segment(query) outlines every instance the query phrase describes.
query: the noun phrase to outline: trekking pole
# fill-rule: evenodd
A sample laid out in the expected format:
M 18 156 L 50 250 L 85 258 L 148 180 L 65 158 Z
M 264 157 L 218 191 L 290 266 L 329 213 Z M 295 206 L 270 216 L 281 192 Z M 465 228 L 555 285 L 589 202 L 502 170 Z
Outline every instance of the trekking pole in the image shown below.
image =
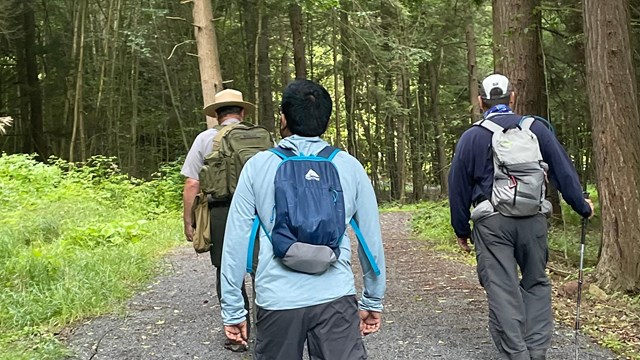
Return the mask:
M 579 271 L 578 278 L 577 301 L 577 305 L 575 325 L 575 359 L 578 360 L 579 358 L 579 341 L 580 319 L 580 315 L 581 297 L 583 281 L 583 271 L 584 253 L 586 237 L 586 231 L 588 223 L 588 218 L 582 218 L 581 235 L 581 241 Z M 585 191 L 583 193 L 585 199 L 589 199 L 589 193 Z

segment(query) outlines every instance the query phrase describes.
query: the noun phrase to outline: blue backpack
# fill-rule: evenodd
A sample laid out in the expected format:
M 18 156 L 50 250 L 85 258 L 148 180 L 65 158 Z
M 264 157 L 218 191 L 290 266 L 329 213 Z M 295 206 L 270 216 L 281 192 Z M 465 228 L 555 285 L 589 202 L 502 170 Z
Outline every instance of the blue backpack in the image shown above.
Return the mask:
M 340 256 L 340 243 L 346 231 L 344 198 L 338 172 L 332 160 L 340 150 L 334 147 L 327 146 L 315 156 L 296 155 L 293 151 L 280 147 L 273 148 L 269 150 L 282 159 L 275 176 L 275 206 L 270 221 L 274 225 L 270 235 L 260 218 L 256 216 L 250 237 L 249 254 L 247 262 L 247 272 L 252 272 L 252 262 L 254 243 L 259 227 L 262 227 L 272 245 L 274 255 L 281 260 L 284 265 L 295 271 L 310 274 L 320 274 L 327 270 Z M 371 253 L 354 219 L 350 222 L 375 273 L 380 273 Z

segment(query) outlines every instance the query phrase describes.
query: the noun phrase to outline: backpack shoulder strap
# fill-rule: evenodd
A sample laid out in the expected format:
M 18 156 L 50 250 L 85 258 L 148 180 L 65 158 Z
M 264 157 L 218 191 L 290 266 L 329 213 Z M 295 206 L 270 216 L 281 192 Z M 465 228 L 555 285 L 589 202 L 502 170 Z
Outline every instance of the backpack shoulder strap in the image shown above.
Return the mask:
M 375 274 L 378 276 L 382 273 L 381 272 L 371 252 L 357 223 L 353 217 L 350 222 L 350 223 L 355 233 L 360 245 L 368 260 Z
M 534 115 L 526 115 L 521 119 L 521 123 L 527 118 L 531 118 L 539 121 L 546 127 L 554 134 L 555 134 L 555 129 L 549 120 L 546 119 L 542 117 Z
M 536 119 L 533 117 L 529 116 L 525 116 L 520 120 L 519 124 L 522 130 L 530 130 L 530 128 L 533 123 Z
M 341 149 L 328 145 L 320 151 L 317 155 L 318 157 L 322 157 L 327 159 L 331 162 L 335 156 L 341 151 Z
M 504 131 L 504 128 L 492 121 L 488 119 L 482 119 L 474 124 L 475 126 L 479 126 L 484 128 L 492 132 L 492 133 L 496 133 Z
M 284 148 L 280 146 L 276 146 L 276 147 L 269 149 L 268 151 L 272 152 L 283 160 L 287 159 L 288 158 L 296 156 L 296 155 L 292 150 Z
M 213 139 L 213 149 L 215 150 L 219 149 L 220 144 L 223 137 L 230 131 L 241 123 L 232 123 L 234 124 L 224 125 L 217 125 L 213 128 L 215 128 L 218 130 L 216 134 Z

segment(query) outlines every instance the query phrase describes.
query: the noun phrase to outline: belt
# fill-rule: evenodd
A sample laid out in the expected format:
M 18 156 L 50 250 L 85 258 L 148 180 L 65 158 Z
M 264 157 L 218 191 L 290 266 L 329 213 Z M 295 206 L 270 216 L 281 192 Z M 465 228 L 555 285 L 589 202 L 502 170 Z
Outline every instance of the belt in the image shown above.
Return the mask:
M 229 207 L 230 207 L 231 201 L 232 200 L 221 200 L 215 199 L 209 194 L 207 194 L 207 196 L 209 208 Z

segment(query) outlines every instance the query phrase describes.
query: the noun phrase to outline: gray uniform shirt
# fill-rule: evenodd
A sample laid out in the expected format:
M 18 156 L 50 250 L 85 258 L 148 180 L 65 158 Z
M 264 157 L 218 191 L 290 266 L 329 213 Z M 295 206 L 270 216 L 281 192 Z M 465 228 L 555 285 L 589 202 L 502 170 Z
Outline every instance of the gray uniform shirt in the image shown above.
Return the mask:
M 197 180 L 199 180 L 199 172 L 204 163 L 205 158 L 213 149 L 213 139 L 219 130 L 213 128 L 212 129 L 208 129 L 200 133 L 195 139 L 188 153 L 182 168 L 181 173 L 183 176 Z M 239 122 L 241 120 L 234 118 L 229 118 L 220 125 L 228 125 Z

